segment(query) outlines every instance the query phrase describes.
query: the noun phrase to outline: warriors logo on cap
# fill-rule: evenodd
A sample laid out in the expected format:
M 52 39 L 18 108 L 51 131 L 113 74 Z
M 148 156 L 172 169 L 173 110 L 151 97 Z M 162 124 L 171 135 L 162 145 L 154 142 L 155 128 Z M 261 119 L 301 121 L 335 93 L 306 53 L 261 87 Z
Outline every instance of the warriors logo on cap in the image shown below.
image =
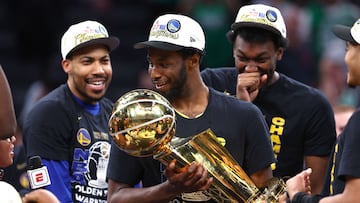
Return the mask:
M 268 10 L 266 13 L 266 15 L 267 19 L 271 22 L 276 22 L 277 18 L 277 16 L 276 12 L 272 10 Z
M 137 49 L 149 47 L 153 47 L 161 49 L 173 51 L 177 51 L 186 48 L 194 48 L 204 52 L 205 46 L 205 36 L 203 31 L 199 23 L 187 16 L 176 14 L 167 14 L 160 16 L 155 20 L 151 29 L 149 35 L 148 41 L 140 42 L 135 44 L 133 47 Z
M 177 20 L 171 19 L 173 20 L 170 20 L 167 24 L 167 28 L 169 32 L 174 33 L 178 32 L 180 30 L 181 26 L 180 22 Z

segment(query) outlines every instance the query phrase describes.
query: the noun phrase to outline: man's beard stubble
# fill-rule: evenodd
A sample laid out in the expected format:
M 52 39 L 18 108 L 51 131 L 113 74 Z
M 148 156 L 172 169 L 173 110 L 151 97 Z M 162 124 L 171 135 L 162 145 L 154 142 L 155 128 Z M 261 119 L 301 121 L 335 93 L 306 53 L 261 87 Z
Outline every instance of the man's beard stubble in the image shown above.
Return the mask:
M 160 93 L 167 98 L 170 102 L 182 97 L 182 95 L 185 93 L 182 91 L 186 91 L 185 88 L 185 84 L 186 84 L 188 79 L 186 69 L 184 62 L 178 74 L 177 73 L 178 77 L 173 81 L 172 86 L 168 93 L 162 92 Z

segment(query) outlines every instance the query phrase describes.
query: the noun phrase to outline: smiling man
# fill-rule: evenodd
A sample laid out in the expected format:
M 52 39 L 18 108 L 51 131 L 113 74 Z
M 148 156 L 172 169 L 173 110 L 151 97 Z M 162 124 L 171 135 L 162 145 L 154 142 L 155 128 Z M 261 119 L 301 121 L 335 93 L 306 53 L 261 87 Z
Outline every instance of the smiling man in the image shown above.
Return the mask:
M 149 35 L 149 40 L 137 43 L 133 46 L 138 49 L 146 48 L 148 52 L 147 57 L 149 64 L 148 69 L 150 78 L 154 84 L 155 89 L 167 98 L 176 112 L 176 137 L 187 138 L 198 134 L 210 128 L 229 152 L 244 170 L 254 184 L 259 188 L 266 186 L 266 182 L 272 178 L 271 164 L 274 160 L 266 124 L 258 108 L 251 103 L 242 101 L 207 87 L 203 82 L 200 75 L 200 62 L 204 55 L 205 43 L 205 36 L 200 24 L 188 16 L 171 14 L 166 14 L 158 17 L 154 22 Z M 151 157 L 133 157 L 116 147 L 111 148 L 108 172 L 109 187 L 108 202 L 144 203 L 149 202 L 163 203 L 174 202 L 200 202 L 213 203 L 220 199 L 224 202 L 231 202 L 227 197 L 218 193 L 216 197 L 207 195 L 203 191 L 209 189 L 213 179 L 208 177 L 208 172 L 203 164 L 195 162 L 180 169 L 176 168 L 174 161 L 167 165 L 159 162 Z M 144 184 L 142 188 L 132 187 L 140 181 Z
M 229 40 L 233 45 L 233 54 L 235 67 L 215 68 L 202 70 L 202 78 L 207 85 L 217 90 L 228 93 L 239 99 L 251 102 L 259 108 L 264 116 L 269 127 L 269 131 L 273 145 L 273 151 L 277 161 L 272 167 L 274 176 L 286 179 L 302 171 L 304 166 L 312 168 L 311 182 L 312 192 L 320 193 L 323 182 L 330 153 L 336 136 L 333 112 L 329 103 L 320 91 L 297 81 L 281 73 L 276 70 L 277 62 L 281 60 L 287 46 L 286 26 L 280 10 L 274 7 L 262 4 L 252 4 L 241 7 L 233 24 L 227 36 Z
M 67 82 L 54 90 L 40 100 L 34 107 L 27 116 L 24 123 L 24 141 L 28 158 L 37 155 L 41 156 L 43 164 L 47 166 L 52 184 L 46 187 L 58 197 L 61 202 L 106 202 L 107 186 L 105 179 L 106 170 L 110 148 L 108 121 L 112 108 L 112 102 L 104 97 L 112 78 L 112 67 L 109 53 L 120 45 L 117 37 L 110 37 L 105 27 L 96 21 L 86 21 L 70 26 L 61 39 L 62 67 L 68 76 Z

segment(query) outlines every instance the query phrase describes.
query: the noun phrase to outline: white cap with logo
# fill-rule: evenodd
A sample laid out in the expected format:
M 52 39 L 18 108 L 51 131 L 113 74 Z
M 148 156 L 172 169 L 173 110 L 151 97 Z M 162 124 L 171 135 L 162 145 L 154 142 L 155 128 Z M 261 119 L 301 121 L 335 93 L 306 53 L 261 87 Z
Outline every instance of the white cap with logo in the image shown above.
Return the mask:
M 353 25 L 352 27 L 341 25 L 336 25 L 332 28 L 332 32 L 338 37 L 343 40 L 354 43 L 359 44 L 360 44 L 360 17 Z
M 205 44 L 205 36 L 203 31 L 199 23 L 187 16 L 182 15 L 178 14 L 164 14 L 166 15 L 159 16 L 154 22 L 150 31 L 148 41 L 140 42 L 135 44 L 133 48 L 139 49 L 149 47 L 153 47 L 166 50 L 177 51 L 184 48 L 194 48 L 204 52 Z
M 253 4 L 251 5 L 247 5 L 240 8 L 237 15 L 235 22 L 231 25 L 231 29 L 234 31 L 242 27 L 257 27 L 265 29 L 275 33 L 275 34 L 279 35 L 284 38 L 286 38 L 286 28 L 284 20 L 278 8 L 262 4 Z
M 116 37 L 109 37 L 108 32 L 104 26 L 98 22 L 87 20 L 89 21 L 84 21 L 73 25 L 66 31 L 62 37 L 61 42 L 61 51 L 63 59 L 66 59 L 70 54 L 79 49 L 91 45 L 98 44 L 102 44 L 108 47 L 110 52 L 111 51 L 118 47 L 119 43 L 119 39 Z

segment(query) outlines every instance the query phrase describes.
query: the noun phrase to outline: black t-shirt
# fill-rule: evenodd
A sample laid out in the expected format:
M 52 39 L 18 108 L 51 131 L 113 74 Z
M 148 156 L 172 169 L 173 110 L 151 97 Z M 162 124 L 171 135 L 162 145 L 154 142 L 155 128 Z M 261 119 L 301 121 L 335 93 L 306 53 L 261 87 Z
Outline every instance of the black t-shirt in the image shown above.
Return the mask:
M 57 168 L 53 171 L 49 167 L 50 178 L 54 174 L 65 174 L 70 178 L 72 190 L 72 198 L 74 202 L 106 202 L 107 194 L 106 171 L 110 149 L 111 138 L 109 134 L 108 122 L 112 108 L 113 103 L 109 100 L 105 98 L 101 99 L 99 103 L 100 107 L 100 112 L 94 115 L 85 110 L 75 99 L 68 86 L 64 84 L 54 90 L 40 100 L 29 113 L 24 123 L 24 142 L 28 157 L 39 155 L 42 159 L 67 162 L 69 168 L 67 172 L 65 167 Z M 60 189 L 55 189 L 54 193 L 58 195 L 65 194 L 65 191 L 57 191 Z M 56 187 L 56 184 L 65 184 L 53 182 L 52 188 Z
M 345 180 L 346 176 L 352 176 L 350 177 L 360 178 L 360 138 L 359 134 L 360 130 L 359 126 L 360 118 L 360 111 L 358 108 L 353 114 L 349 120 L 343 131 L 339 137 L 335 146 L 333 150 L 332 158 L 330 162 L 330 166 L 327 174 L 323 192 L 325 196 L 339 194 L 343 192 L 345 187 Z
M 274 152 L 277 162 L 274 172 L 274 176 L 283 177 L 291 177 L 302 171 L 304 166 L 304 156 L 329 156 L 336 137 L 333 112 L 329 103 L 320 91 L 296 81 L 280 73 L 280 78 L 275 83 L 260 90 L 259 94 L 253 102 L 262 112 L 268 125 Z M 202 71 L 202 78 L 207 85 L 215 89 L 232 95 L 236 95 L 236 91 L 238 71 L 235 67 L 227 68 L 206 69 Z
M 252 174 L 268 166 L 275 161 L 273 155 L 267 127 L 259 109 L 251 103 L 240 101 L 230 96 L 225 95 L 210 88 L 209 99 L 208 105 L 205 111 L 200 117 L 193 119 L 184 118 L 178 114 L 176 116 L 176 137 L 183 138 L 190 137 L 210 128 L 215 133 L 216 137 L 225 141 L 225 147 L 248 175 Z M 123 183 L 131 185 L 135 185 L 141 180 L 144 187 L 156 185 L 166 180 L 162 175 L 164 167 L 159 161 L 155 160 L 151 157 L 134 157 L 127 154 L 113 144 L 111 150 L 108 171 L 108 178 Z M 184 193 L 182 201 L 188 196 Z

